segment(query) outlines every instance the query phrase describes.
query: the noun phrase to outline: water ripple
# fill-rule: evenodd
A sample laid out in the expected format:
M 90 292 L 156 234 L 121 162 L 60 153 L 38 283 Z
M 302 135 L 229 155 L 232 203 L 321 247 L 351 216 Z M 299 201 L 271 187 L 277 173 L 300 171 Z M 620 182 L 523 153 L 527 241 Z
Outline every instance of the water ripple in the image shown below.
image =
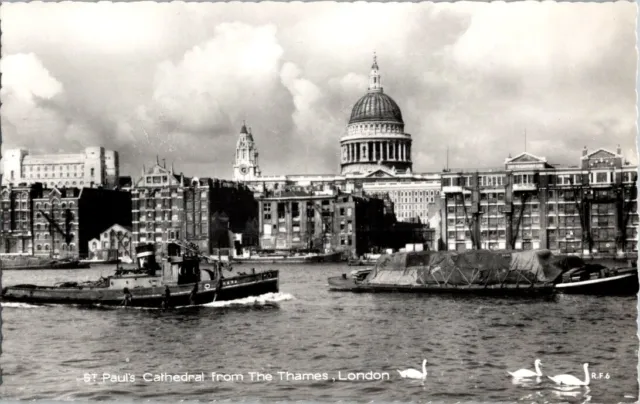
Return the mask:
M 555 297 L 548 299 L 505 299 L 381 294 L 369 295 L 328 293 L 325 277 L 340 274 L 345 268 L 329 265 L 310 268 L 290 266 L 281 270 L 281 294 L 173 311 L 41 306 L 3 303 L 2 397 L 25 400 L 145 400 L 160 401 L 199 400 L 203 402 L 271 401 L 372 402 L 549 402 L 634 402 L 638 389 L 636 374 L 638 344 L 636 334 L 636 298 Z M 535 358 L 541 358 L 545 374 L 569 373 L 581 377 L 582 362 L 590 362 L 592 372 L 610 376 L 593 380 L 589 390 L 563 391 L 545 378 L 540 382 L 514 383 L 506 372 L 522 368 L 532 369 Z M 142 380 L 143 373 L 164 373 L 242 374 L 244 381 L 156 383 Z M 87 281 L 99 273 L 92 270 L 38 272 L 34 280 L 24 270 L 4 274 L 3 284 L 28 283 L 56 283 L 56 279 L 75 276 Z M 388 380 L 349 381 L 315 380 L 294 381 L 280 380 L 278 372 L 319 373 L 334 377 L 339 373 L 377 372 L 388 374 Z M 83 378 L 88 374 L 101 378 L 104 373 L 137 376 L 134 383 L 86 383 Z M 427 358 L 427 381 L 401 379 L 396 369 L 420 368 L 422 359 Z M 249 371 L 272 375 L 273 381 L 250 381 Z

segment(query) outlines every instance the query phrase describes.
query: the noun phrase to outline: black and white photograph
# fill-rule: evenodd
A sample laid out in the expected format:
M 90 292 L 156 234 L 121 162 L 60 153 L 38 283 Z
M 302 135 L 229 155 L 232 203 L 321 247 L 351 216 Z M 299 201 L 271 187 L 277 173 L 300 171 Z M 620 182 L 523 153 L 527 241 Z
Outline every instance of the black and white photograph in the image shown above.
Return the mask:
M 638 403 L 638 221 L 637 2 L 598 2 L 145 2 L 3 2 L 0 6 L 0 221 L 1 321 L 0 398 L 13 401 L 79 402 L 526 403 Z

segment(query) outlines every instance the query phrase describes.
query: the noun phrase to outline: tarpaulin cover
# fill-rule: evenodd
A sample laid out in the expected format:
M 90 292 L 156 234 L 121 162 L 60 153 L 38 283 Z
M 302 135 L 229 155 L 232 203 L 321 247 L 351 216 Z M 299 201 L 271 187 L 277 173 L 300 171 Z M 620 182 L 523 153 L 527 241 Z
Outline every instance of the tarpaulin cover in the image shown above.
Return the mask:
M 563 272 L 563 268 L 555 263 L 551 252 L 547 250 L 512 252 L 497 252 L 485 250 L 472 250 L 463 252 L 441 251 L 428 251 L 399 253 L 381 256 L 374 269 L 368 276 L 365 282 L 371 284 L 420 285 L 434 284 L 447 285 L 467 285 L 480 284 L 484 285 L 507 284 L 531 284 L 552 282 Z
M 584 266 L 587 264 L 580 257 L 568 255 L 555 255 L 552 259 L 553 264 L 558 267 L 562 269 L 563 273 L 567 271 L 574 268 L 579 268 Z

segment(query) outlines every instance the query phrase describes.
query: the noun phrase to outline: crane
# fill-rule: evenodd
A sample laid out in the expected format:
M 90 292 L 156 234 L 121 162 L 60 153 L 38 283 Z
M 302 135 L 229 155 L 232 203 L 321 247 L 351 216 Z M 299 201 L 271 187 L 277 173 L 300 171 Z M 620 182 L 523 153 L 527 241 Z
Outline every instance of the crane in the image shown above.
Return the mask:
M 41 209 L 37 211 L 39 211 L 50 225 L 49 228 L 52 239 L 52 247 L 50 251 L 50 255 L 53 255 L 55 248 L 55 236 L 57 232 L 63 237 L 64 243 L 68 245 L 72 241 L 74 236 L 71 233 L 71 224 L 73 217 L 70 209 L 64 209 L 64 230 L 60 225 L 55 219 L 54 214 L 54 208 L 52 203 L 51 208 L 49 213 Z

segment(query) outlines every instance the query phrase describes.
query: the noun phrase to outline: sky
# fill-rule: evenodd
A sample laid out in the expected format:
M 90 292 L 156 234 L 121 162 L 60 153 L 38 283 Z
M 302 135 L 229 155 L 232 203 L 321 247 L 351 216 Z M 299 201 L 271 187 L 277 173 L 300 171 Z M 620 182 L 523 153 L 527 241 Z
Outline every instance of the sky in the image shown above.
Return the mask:
M 501 167 L 506 157 L 527 151 L 557 164 L 578 165 L 582 147 L 615 149 L 619 143 L 626 158 L 636 164 L 636 5 L 632 2 L 590 3 L 523 2 L 519 3 L 267 3 L 62 3 L 4 3 L 0 9 L 2 29 L 1 89 L 2 148 L 27 147 L 32 154 L 80 151 L 95 144 L 120 152 L 121 174 L 136 176 L 159 157 L 186 175 L 231 178 L 236 143 L 244 119 L 251 129 L 259 151 L 262 175 L 339 173 L 339 140 L 345 131 L 353 104 L 365 93 L 373 55 L 376 51 L 385 93 L 391 96 L 402 109 L 406 132 L 412 135 L 413 172 L 441 171 L 449 148 L 449 168 Z

